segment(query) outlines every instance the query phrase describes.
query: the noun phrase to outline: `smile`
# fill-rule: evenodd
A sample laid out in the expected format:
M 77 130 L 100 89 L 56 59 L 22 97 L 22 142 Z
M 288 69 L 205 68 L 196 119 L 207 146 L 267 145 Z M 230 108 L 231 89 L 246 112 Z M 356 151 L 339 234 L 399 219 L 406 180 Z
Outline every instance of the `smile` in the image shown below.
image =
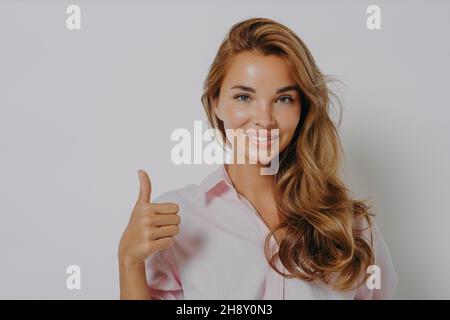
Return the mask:
M 259 135 L 255 134 L 256 132 L 252 131 L 254 132 L 247 132 L 245 133 L 249 140 L 251 144 L 261 147 L 269 146 L 271 145 L 273 141 L 277 140 L 280 136 L 277 134 L 272 133 L 272 137 L 270 132 L 269 132 L 265 135 Z

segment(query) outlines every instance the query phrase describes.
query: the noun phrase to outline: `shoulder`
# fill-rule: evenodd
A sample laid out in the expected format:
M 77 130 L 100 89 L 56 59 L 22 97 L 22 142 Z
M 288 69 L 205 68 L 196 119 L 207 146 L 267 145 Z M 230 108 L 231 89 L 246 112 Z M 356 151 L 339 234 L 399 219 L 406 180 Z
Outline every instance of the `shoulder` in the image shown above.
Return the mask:
M 196 191 L 196 187 L 198 186 L 194 184 L 191 184 L 178 188 L 166 191 L 161 194 L 152 200 L 152 202 L 171 202 L 172 200 L 185 198 L 186 196 L 190 195 L 192 196 Z

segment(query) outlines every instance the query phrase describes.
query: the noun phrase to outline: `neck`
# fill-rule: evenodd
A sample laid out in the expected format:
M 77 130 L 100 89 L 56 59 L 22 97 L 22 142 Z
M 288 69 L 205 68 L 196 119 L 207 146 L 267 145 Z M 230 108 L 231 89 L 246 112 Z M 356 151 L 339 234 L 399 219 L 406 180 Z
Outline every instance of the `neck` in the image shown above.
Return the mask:
M 233 184 L 238 192 L 239 193 L 248 199 L 253 199 L 263 197 L 267 197 L 268 194 L 273 196 L 275 191 L 275 175 L 262 175 L 261 170 L 262 166 L 257 164 L 225 164 L 225 167 L 231 179 Z

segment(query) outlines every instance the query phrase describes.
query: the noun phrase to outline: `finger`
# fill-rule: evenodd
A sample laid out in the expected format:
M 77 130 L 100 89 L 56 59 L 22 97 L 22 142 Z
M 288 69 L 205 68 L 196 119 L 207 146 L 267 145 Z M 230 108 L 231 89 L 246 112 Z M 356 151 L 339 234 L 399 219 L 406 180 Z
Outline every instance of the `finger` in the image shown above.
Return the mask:
M 163 226 L 155 228 L 154 228 L 152 234 L 151 232 L 152 240 L 156 240 L 165 237 L 176 236 L 179 232 L 179 226 L 177 225 L 172 225 L 168 226 Z
M 144 223 L 146 226 L 157 227 L 165 226 L 170 225 L 176 225 L 180 224 L 181 220 L 181 219 L 180 215 L 176 214 L 164 214 L 160 215 L 154 215 L 151 219 L 151 220 L 147 219 Z
M 140 190 L 138 198 L 137 203 L 150 203 L 151 191 L 152 189 L 150 180 L 147 173 L 144 170 L 140 169 L 142 170 L 138 170 L 138 174 L 140 183 Z
M 171 237 L 165 237 L 155 240 L 154 241 L 154 246 L 159 250 L 163 250 L 168 248 L 172 246 L 173 244 L 173 238 Z
M 178 213 L 179 209 L 179 206 L 175 203 L 168 202 L 166 203 L 152 203 L 151 210 L 152 208 L 152 211 L 158 214 L 171 214 Z

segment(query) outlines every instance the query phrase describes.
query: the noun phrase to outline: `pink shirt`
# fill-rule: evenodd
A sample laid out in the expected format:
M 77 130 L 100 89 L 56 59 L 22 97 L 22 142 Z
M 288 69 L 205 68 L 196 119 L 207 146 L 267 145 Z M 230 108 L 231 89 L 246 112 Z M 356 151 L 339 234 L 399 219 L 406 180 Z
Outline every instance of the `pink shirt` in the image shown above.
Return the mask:
M 264 254 L 264 241 L 269 229 L 250 202 L 237 192 L 232 184 L 225 167 L 222 165 L 203 180 L 200 185 L 191 185 L 167 192 L 156 198 L 153 202 L 174 202 L 179 205 L 180 223 L 180 233 L 174 237 L 174 246 L 154 254 L 145 261 L 147 281 L 151 296 L 155 299 L 245 299 L 258 300 L 267 299 L 391 299 L 397 284 L 397 278 L 388 249 L 382 238 L 378 228 L 375 224 L 373 230 L 375 257 L 375 264 L 380 267 L 381 281 L 381 289 L 370 289 L 364 284 L 358 290 L 344 291 L 336 291 L 324 284 L 283 277 L 270 267 Z M 271 250 L 276 250 L 278 245 L 273 235 L 271 239 Z M 279 270 L 286 271 L 282 264 L 278 261 Z

